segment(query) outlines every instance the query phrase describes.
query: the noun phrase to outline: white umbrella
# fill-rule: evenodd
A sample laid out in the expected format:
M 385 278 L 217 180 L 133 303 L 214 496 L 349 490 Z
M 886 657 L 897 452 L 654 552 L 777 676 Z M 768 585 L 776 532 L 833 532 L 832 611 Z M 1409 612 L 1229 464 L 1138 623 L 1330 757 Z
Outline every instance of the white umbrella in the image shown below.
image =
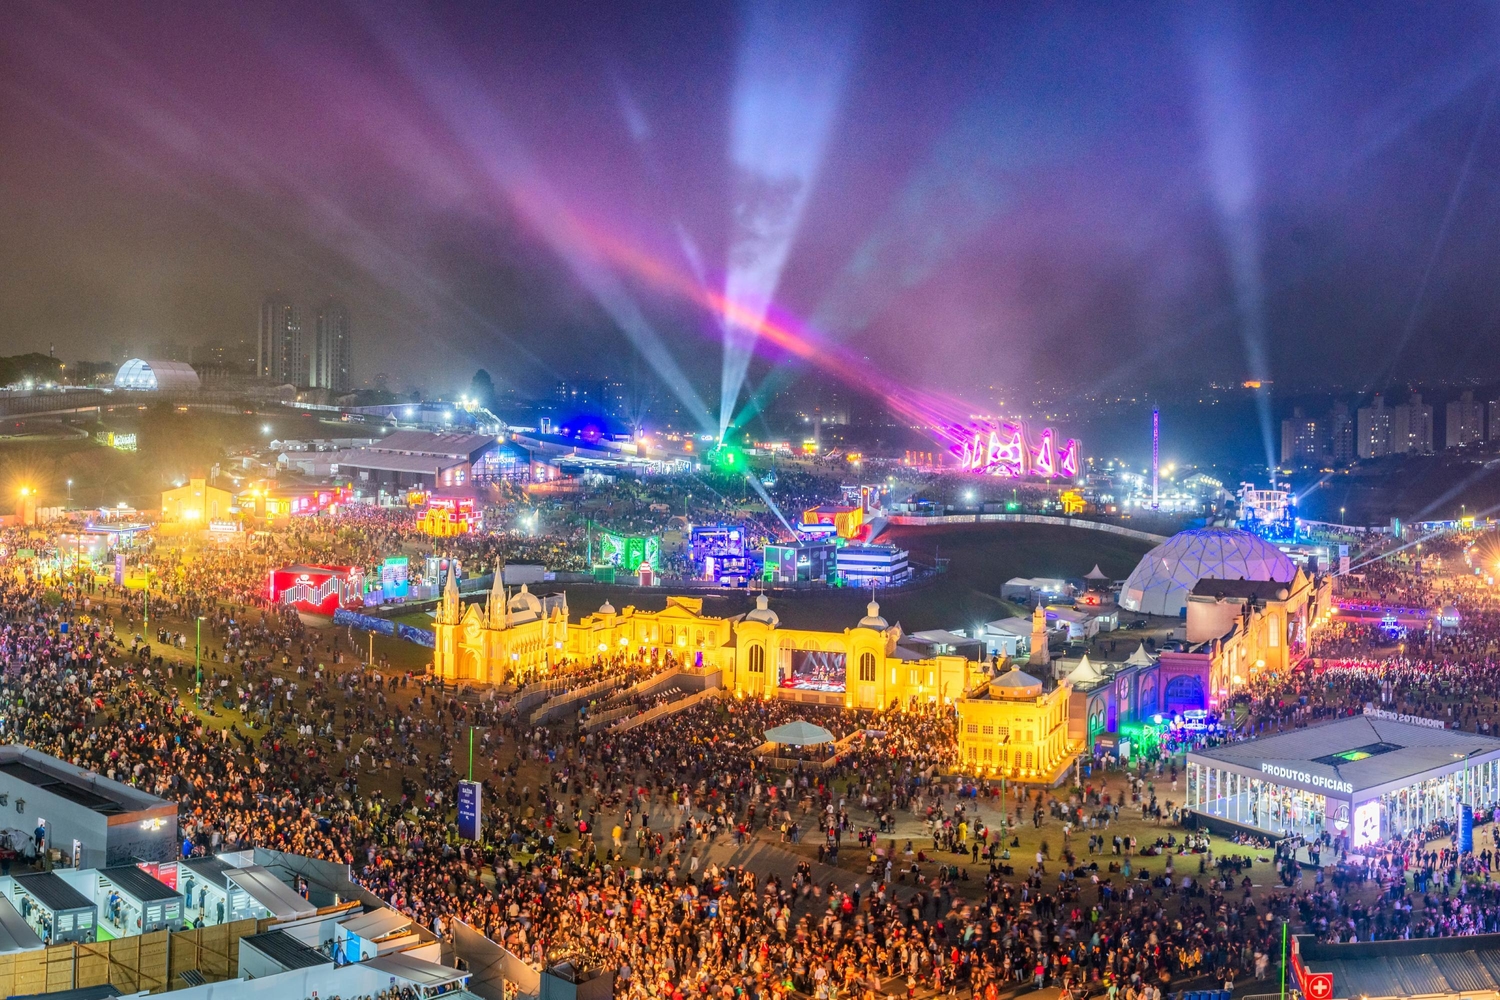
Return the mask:
M 835 738 L 829 730 L 805 721 L 798 720 L 766 731 L 763 737 L 769 742 L 786 745 L 809 746 L 833 742 Z

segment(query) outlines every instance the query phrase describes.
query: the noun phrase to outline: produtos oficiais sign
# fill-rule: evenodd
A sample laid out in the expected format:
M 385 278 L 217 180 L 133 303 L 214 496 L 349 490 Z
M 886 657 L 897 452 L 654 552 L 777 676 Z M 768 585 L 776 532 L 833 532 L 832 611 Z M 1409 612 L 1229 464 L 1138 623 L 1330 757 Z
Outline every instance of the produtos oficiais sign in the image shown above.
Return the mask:
M 1342 793 L 1352 793 L 1354 789 L 1351 782 L 1315 774 L 1277 765 L 1261 763 L 1261 771 L 1266 774 L 1314 787 Z

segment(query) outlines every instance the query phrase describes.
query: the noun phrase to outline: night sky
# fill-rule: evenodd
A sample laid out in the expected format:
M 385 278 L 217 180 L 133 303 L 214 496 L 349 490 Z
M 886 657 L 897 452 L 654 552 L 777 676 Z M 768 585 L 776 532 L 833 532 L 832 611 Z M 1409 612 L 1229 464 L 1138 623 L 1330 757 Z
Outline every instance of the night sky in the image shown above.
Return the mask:
M 754 386 L 791 353 L 754 334 L 765 315 L 816 348 L 843 343 L 833 373 L 858 380 L 873 371 L 980 399 L 1042 381 L 1108 390 L 1263 376 L 1288 386 L 1500 375 L 1492 345 L 1500 335 L 1500 129 L 1497 7 L 1477 4 L 1290 4 L 1217 10 L 1206 4 L 695 4 L 47 3 L 12 0 L 0 14 L 0 354 L 55 348 L 63 358 L 102 358 L 111 343 L 248 341 L 265 292 L 345 299 L 355 318 L 358 381 L 387 371 L 394 387 L 461 388 L 477 365 L 527 391 L 571 372 L 686 378 L 710 415 L 747 365 Z M 724 322 L 726 298 L 744 323 Z

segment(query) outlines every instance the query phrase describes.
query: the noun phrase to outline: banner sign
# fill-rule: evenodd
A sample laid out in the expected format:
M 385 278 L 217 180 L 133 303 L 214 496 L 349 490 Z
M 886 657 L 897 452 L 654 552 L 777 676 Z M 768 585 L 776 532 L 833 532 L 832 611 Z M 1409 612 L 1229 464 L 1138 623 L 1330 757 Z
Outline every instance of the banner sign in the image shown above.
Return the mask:
M 397 637 L 427 648 L 435 648 L 435 636 L 433 632 L 385 619 L 362 614 L 339 608 L 333 612 L 333 621 L 335 625 L 342 625 L 380 634 Z
M 1367 716 L 1406 724 L 1438 729 L 1446 729 L 1446 723 L 1442 720 L 1366 707 L 1363 714 Z
M 481 812 L 482 808 L 482 786 L 477 782 L 462 779 L 458 785 L 457 813 L 459 837 L 475 841 L 481 840 L 482 830 Z

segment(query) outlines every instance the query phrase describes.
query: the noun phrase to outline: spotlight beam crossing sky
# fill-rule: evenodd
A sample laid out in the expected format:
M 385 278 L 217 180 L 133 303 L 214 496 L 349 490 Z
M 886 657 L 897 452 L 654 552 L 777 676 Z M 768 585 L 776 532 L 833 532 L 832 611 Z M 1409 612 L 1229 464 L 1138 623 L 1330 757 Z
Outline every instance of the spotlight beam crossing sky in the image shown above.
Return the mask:
M 1210 381 L 1271 380 L 1279 397 L 1319 386 L 1359 392 L 1417 380 L 1500 380 L 1500 358 L 1474 347 L 1500 330 L 1500 130 L 1494 127 L 1500 15 L 1490 3 L 1075 7 L 1055 5 L 661 5 L 346 5 L 252 0 L 236 5 L 85 5 L 23 0 L 0 8 L 0 343 L 8 354 L 34 350 L 94 361 L 174 344 L 244 350 L 266 294 L 345 299 L 354 318 L 356 383 L 384 374 L 400 391 L 461 392 L 478 366 L 525 394 L 546 395 L 557 378 L 642 375 L 685 427 L 722 434 L 811 379 L 838 378 L 882 397 L 903 419 L 941 427 L 1008 405 L 1090 391 L 1196 398 Z M 1269 450 L 1273 399 L 1266 397 L 1255 428 Z

